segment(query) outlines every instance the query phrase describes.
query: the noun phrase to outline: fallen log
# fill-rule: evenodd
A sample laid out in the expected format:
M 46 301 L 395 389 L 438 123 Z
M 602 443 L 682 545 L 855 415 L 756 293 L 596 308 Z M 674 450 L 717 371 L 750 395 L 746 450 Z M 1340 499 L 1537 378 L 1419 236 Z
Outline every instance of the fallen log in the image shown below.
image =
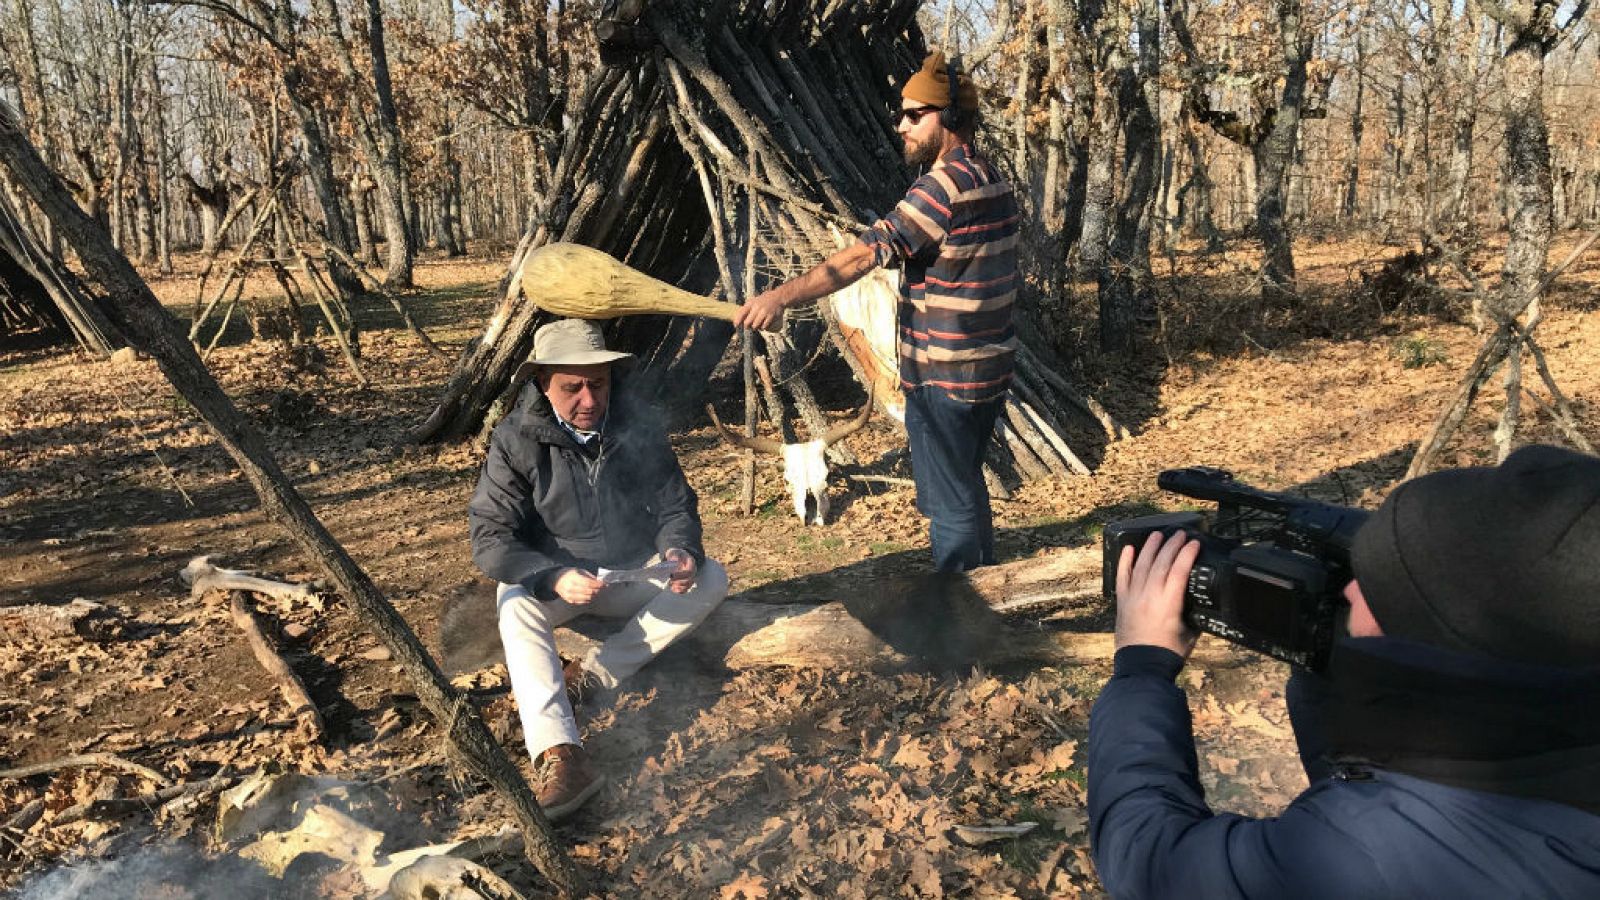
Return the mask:
M 687 640 L 691 647 L 735 670 L 772 667 L 878 670 L 910 668 L 957 669 L 1029 664 L 1044 666 L 1075 666 L 1109 664 L 1116 650 L 1111 632 L 1046 631 L 1014 625 L 985 608 L 986 616 L 967 603 L 925 595 L 900 601 L 834 602 L 812 606 L 724 602 Z M 1202 665 L 1223 666 L 1236 664 L 1245 658 L 1230 643 L 1202 638 L 1191 660 Z
M 299 730 L 311 741 L 319 741 L 323 733 L 323 720 L 300 679 L 279 654 L 263 632 L 253 611 L 249 608 L 241 591 L 231 593 L 230 614 L 235 625 L 243 632 L 256 659 L 272 678 L 297 721 Z
M 1084 606 L 1098 603 L 1102 598 L 1102 549 L 1098 543 L 1083 547 L 1056 548 L 1036 556 L 978 569 L 968 574 L 967 578 L 975 591 L 997 612 L 1010 612 L 1067 606 Z
M 19 833 L 27 831 L 42 818 L 45 806 L 43 798 L 38 798 L 27 804 L 0 827 L 0 831 L 9 831 Z
M 1099 548 L 1066 548 L 961 576 L 913 575 L 875 576 L 842 571 L 788 584 L 783 596 L 845 597 L 820 603 L 761 603 L 759 597 L 777 592 L 772 585 L 724 601 L 681 643 L 707 662 L 735 669 L 782 667 L 874 670 L 919 667 L 949 670 L 1022 664 L 1065 666 L 1109 663 L 1115 651 L 1112 633 L 1051 630 L 1001 613 L 1065 606 L 1087 607 L 1100 603 Z M 458 672 L 478 670 L 505 659 L 495 628 L 494 587 L 484 583 L 458 594 L 445 609 L 441 624 L 442 655 L 448 669 Z M 616 626 L 586 617 L 556 632 L 557 649 L 567 658 L 580 658 Z M 1230 665 L 1244 659 L 1226 642 L 1202 640 L 1193 659 L 1205 665 Z
M 96 640 L 106 640 L 115 636 L 120 626 L 114 615 L 105 605 L 77 598 L 66 604 L 28 604 L 16 606 L 0 607 L 0 639 L 9 642 L 25 639 L 45 639 L 68 636 L 84 637 Z

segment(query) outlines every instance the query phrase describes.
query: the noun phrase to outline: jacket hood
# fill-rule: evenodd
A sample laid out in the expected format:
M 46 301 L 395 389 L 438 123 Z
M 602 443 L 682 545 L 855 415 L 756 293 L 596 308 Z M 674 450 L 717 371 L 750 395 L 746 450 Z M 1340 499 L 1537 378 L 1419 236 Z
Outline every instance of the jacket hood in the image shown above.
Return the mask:
M 1348 638 L 1337 645 L 1328 669 L 1328 693 L 1321 717 L 1332 758 L 1368 763 L 1443 784 L 1560 803 L 1600 812 L 1600 718 L 1592 715 L 1600 700 L 1600 667 L 1577 668 L 1520 663 L 1399 638 Z

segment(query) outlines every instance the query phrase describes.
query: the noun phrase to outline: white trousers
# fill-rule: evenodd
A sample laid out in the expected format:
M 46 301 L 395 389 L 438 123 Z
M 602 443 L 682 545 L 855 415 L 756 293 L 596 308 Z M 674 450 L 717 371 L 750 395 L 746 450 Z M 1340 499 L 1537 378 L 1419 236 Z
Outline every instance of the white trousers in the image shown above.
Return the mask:
M 709 558 L 698 570 L 695 586 L 682 595 L 666 589 L 666 581 L 608 585 L 587 605 L 573 605 L 560 598 L 541 602 L 519 585 L 501 583 L 497 592 L 498 625 L 506 656 L 508 672 L 530 756 L 535 759 L 546 749 L 561 744 L 580 744 L 579 732 L 566 695 L 561 663 L 554 639 L 554 629 L 582 615 L 629 619 L 622 629 L 588 654 L 581 664 L 607 689 L 614 689 L 676 640 L 691 631 L 724 599 L 730 586 L 725 568 Z

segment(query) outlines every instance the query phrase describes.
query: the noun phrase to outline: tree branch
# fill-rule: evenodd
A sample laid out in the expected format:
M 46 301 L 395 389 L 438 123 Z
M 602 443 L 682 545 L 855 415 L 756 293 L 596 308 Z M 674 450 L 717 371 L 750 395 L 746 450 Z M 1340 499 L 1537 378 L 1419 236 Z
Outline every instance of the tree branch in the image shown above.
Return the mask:
M 1013 10 L 1013 3 L 1009 0 L 998 0 L 995 6 L 995 21 L 989 39 L 966 55 L 965 67 L 968 72 L 974 71 L 985 63 L 1000 47 L 1005 40 L 1011 37 Z
M 1557 29 L 1560 35 L 1565 36 L 1583 19 L 1590 5 L 1590 0 L 1579 0 L 1568 19 L 1564 24 L 1557 26 Z
M 1482 14 L 1511 31 L 1518 34 L 1529 25 L 1529 17 L 1520 15 L 1500 0 L 1474 0 L 1474 4 Z
M 191 7 L 207 10 L 233 20 L 251 31 L 283 55 L 293 55 L 291 49 L 277 40 L 266 28 L 236 8 L 220 0 L 144 0 L 149 6 L 168 6 Z

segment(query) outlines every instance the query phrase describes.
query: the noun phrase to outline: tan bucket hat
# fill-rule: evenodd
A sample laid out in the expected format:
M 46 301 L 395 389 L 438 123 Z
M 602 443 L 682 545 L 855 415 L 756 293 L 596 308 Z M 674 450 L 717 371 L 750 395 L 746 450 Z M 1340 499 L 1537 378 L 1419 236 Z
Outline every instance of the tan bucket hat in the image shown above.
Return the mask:
M 601 364 L 633 359 L 633 354 L 606 350 L 602 329 L 595 322 L 581 319 L 562 319 L 544 325 L 535 333 L 533 353 L 526 364 L 537 366 L 571 366 Z

